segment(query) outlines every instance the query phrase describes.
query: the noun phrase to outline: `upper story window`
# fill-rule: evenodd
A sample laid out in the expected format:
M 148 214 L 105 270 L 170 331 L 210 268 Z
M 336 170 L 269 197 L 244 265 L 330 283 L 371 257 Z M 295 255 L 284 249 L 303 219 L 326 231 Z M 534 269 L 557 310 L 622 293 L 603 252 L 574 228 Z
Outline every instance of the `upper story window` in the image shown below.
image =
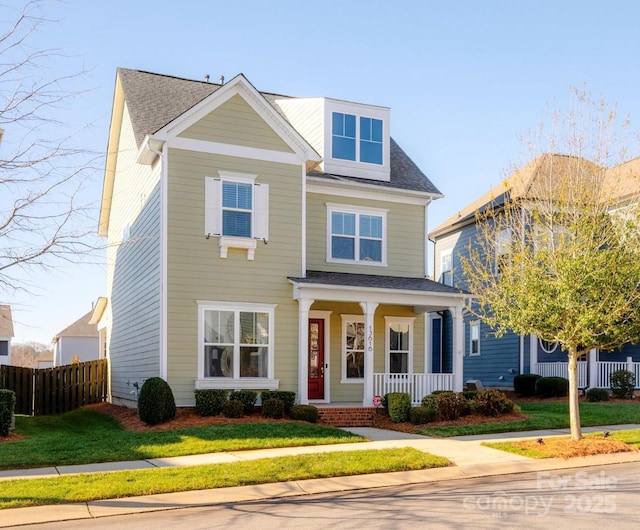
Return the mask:
M 369 210 L 345 208 L 345 206 L 329 205 L 328 214 L 328 261 L 353 262 L 358 262 L 367 264 L 382 265 L 386 264 L 386 243 L 385 238 L 386 210 Z
M 442 283 L 448 286 L 453 286 L 453 261 L 452 250 L 448 250 L 441 253 L 440 257 L 441 267 L 441 283 Z
M 469 329 L 470 333 L 469 340 L 469 351 L 470 355 L 480 355 L 480 321 L 476 320 L 469 323 Z
M 339 112 L 332 112 L 332 157 L 338 159 L 362 162 L 383 165 L 383 120 Z
M 205 182 L 205 236 L 220 236 L 220 257 L 227 257 L 227 248 L 236 248 L 247 249 L 248 259 L 253 259 L 256 246 L 256 240 L 261 239 L 267 241 L 268 237 L 269 213 L 269 185 L 255 182 L 257 176 L 220 171 L 220 178 L 206 177 Z
M 509 264 L 509 257 L 511 242 L 511 229 L 503 229 L 496 234 L 495 253 L 495 274 L 499 275 L 505 265 Z

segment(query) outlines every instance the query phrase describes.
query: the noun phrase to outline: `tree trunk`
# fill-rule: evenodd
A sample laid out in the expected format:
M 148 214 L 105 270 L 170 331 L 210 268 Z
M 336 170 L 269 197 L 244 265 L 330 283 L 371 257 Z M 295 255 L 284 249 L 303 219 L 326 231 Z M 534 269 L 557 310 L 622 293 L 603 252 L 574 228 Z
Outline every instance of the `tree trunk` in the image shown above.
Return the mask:
M 578 376 L 578 368 L 577 361 L 578 357 L 577 348 L 570 346 L 568 356 L 569 402 L 570 425 L 571 439 L 574 440 L 579 440 L 582 438 L 582 434 L 580 420 L 579 399 Z

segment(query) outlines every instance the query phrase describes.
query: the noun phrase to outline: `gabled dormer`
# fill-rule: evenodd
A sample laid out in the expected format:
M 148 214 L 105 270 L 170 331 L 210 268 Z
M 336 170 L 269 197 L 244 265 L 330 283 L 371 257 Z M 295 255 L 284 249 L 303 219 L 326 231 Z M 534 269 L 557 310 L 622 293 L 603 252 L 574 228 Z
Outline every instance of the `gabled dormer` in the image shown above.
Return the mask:
M 274 100 L 289 121 L 323 158 L 322 171 L 326 173 L 389 182 L 390 178 L 390 108 L 350 102 L 327 98 L 283 98 Z

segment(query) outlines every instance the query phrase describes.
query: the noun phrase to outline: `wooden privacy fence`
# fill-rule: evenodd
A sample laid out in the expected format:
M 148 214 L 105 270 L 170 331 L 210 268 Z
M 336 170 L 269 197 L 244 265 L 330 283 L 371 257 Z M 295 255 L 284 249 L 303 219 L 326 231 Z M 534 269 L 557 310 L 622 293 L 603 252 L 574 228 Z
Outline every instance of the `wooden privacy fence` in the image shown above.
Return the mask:
M 108 361 L 103 359 L 45 369 L 36 369 L 12 366 L 0 366 L 0 388 L 6 388 L 12 390 L 16 393 L 16 414 L 37 415 L 55 414 L 72 410 L 84 405 L 106 401 L 107 394 Z

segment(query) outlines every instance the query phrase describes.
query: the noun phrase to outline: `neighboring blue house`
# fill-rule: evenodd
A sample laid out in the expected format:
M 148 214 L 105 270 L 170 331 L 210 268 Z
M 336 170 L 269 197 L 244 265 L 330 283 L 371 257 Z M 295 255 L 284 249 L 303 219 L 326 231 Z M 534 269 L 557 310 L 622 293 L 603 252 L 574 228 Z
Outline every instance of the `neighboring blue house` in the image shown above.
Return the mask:
M 465 341 L 463 367 L 463 380 L 480 379 L 485 387 L 513 387 L 514 376 L 520 373 L 537 373 L 544 376 L 558 376 L 567 377 L 567 354 L 556 344 L 540 340 L 534 335 L 520 336 L 511 332 L 498 339 L 487 325 L 467 311 L 464 318 L 464 331 Z M 429 237 L 434 244 L 434 279 L 450 286 L 467 289 L 461 268 L 461 259 L 466 256 L 477 238 L 476 212 L 489 208 L 499 208 L 509 199 L 531 197 L 537 179 L 550 168 L 565 164 L 569 157 L 561 155 L 542 155 L 519 170 L 503 182 L 460 211 L 430 232 Z M 620 368 L 635 372 L 636 384 L 640 387 L 640 345 L 627 345 L 618 351 L 610 352 L 592 351 L 579 362 L 579 387 L 584 388 L 609 386 L 609 375 Z M 627 173 L 640 174 L 640 158 L 607 170 L 612 177 Z M 451 350 L 445 333 L 432 333 L 433 352 L 439 349 L 444 352 Z M 497 242 L 495 259 L 498 264 L 501 245 Z M 442 329 L 446 330 L 446 315 L 442 321 Z M 508 237 L 507 233 L 498 237 Z

